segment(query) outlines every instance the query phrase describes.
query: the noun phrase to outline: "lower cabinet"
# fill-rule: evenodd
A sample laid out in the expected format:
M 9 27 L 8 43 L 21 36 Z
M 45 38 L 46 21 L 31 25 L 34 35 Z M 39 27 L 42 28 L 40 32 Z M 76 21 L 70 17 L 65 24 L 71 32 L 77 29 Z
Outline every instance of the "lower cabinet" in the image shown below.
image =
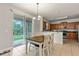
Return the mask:
M 77 40 L 77 33 L 75 32 L 67 32 L 67 39 L 72 40 Z

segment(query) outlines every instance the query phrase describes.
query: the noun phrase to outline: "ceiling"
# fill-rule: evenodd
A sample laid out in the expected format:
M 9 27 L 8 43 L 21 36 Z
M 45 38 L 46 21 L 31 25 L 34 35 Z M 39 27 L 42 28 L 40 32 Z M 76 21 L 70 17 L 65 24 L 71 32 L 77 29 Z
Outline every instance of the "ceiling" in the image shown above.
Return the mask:
M 39 15 L 44 17 L 49 20 L 55 20 L 61 17 L 69 16 L 79 14 L 79 3 L 40 3 L 39 6 L 38 10 L 39 8 Z M 11 5 L 16 7 L 34 16 L 36 15 L 37 7 L 36 8 L 36 3 L 15 3 L 11 4 Z

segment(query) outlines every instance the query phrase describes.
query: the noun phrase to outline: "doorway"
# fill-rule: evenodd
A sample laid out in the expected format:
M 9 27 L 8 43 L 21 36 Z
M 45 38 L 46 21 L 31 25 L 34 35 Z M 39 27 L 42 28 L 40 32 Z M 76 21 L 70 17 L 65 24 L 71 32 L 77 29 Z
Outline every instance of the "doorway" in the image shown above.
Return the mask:
M 24 21 L 23 23 L 24 17 L 18 15 L 14 15 L 13 24 L 13 46 L 15 47 L 21 45 L 25 43 L 24 35 L 23 31 L 24 27 Z
M 26 37 L 29 37 L 31 35 L 32 31 L 32 20 L 27 18 L 27 20 L 24 16 L 16 15 L 15 13 L 13 21 L 13 46 L 16 47 L 21 45 L 26 44 Z

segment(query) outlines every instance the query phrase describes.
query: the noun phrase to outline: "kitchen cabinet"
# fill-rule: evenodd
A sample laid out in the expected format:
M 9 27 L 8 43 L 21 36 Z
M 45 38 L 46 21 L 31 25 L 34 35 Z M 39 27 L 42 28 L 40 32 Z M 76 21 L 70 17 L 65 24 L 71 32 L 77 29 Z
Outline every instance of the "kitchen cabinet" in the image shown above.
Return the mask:
M 77 40 L 77 33 L 75 32 L 67 32 L 67 39 L 73 40 Z
M 48 23 L 48 30 L 50 30 L 50 23 Z
M 67 29 L 76 29 L 76 23 L 67 23 Z
M 74 23 L 76 24 L 76 29 L 78 29 L 79 27 L 79 22 Z
M 57 26 L 56 24 L 50 24 L 50 28 L 51 32 L 52 30 L 56 30 Z
M 76 31 L 71 31 L 73 30 L 77 30 L 79 27 L 79 22 L 64 22 L 56 24 L 51 24 L 50 27 L 51 30 L 58 30 L 65 29 L 70 31 L 66 31 L 66 33 L 65 38 L 71 40 L 77 40 L 78 39 L 78 35 L 77 35 Z M 64 34 L 64 31 L 63 32 Z
M 50 25 L 47 21 L 43 21 L 43 30 L 50 30 Z
M 47 29 L 46 28 L 46 23 L 47 22 L 43 21 L 43 30 Z
M 64 22 L 56 24 L 51 24 L 50 26 L 50 30 L 54 30 L 65 29 L 77 29 L 79 26 L 79 22 Z
M 65 29 L 67 24 L 67 22 L 61 22 L 63 23 L 59 23 L 59 28 L 57 29 Z

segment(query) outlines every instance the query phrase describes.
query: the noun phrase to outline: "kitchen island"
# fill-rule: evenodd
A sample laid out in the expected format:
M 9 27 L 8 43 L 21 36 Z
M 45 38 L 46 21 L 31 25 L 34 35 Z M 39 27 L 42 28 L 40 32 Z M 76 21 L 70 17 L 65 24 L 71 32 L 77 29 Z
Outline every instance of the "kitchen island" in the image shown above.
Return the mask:
M 43 32 L 35 34 L 32 34 L 32 36 L 36 36 L 45 35 L 43 36 L 48 35 L 49 35 L 53 38 L 51 38 L 53 42 L 51 43 L 58 44 L 63 44 L 63 32 L 58 31 L 58 32 L 46 31 Z
M 46 34 L 51 35 L 52 39 L 54 44 L 63 44 L 63 32 L 56 32 L 46 31 L 42 33 Z

